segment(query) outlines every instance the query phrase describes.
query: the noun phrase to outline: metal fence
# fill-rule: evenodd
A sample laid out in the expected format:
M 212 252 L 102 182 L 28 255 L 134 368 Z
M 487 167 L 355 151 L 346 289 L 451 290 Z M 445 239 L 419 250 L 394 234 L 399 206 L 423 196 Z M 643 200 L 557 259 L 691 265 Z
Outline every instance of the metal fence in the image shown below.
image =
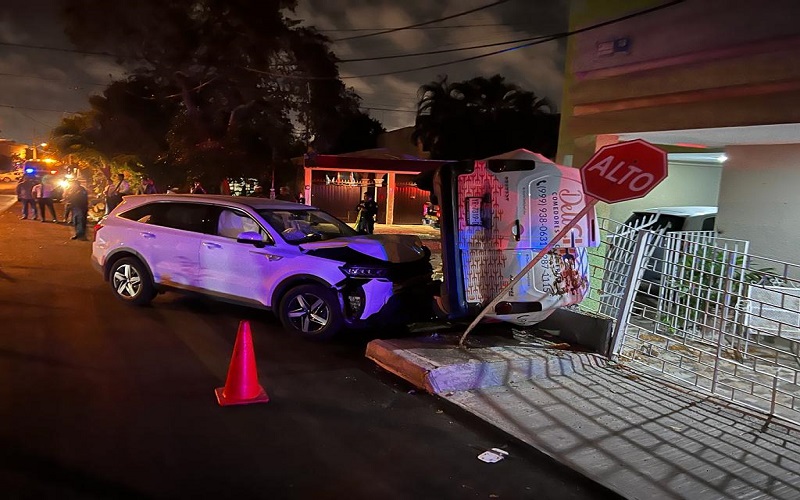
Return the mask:
M 600 230 L 605 243 L 590 258 L 593 291 L 580 307 L 585 311 L 615 319 L 615 324 L 610 355 L 631 366 L 774 416 L 800 424 L 800 266 L 750 254 L 747 242 L 720 238 L 709 232 L 680 232 L 650 231 L 647 223 L 632 227 L 602 219 Z

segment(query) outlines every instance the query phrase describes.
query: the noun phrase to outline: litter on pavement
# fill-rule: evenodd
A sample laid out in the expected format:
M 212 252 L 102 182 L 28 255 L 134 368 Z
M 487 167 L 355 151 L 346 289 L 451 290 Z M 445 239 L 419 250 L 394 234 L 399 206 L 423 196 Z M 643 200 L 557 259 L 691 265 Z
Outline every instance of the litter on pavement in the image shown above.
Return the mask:
M 493 448 L 490 450 L 488 450 L 480 454 L 477 458 L 482 461 L 486 463 L 494 463 L 498 462 L 502 460 L 507 456 L 508 456 L 508 452 L 498 448 Z

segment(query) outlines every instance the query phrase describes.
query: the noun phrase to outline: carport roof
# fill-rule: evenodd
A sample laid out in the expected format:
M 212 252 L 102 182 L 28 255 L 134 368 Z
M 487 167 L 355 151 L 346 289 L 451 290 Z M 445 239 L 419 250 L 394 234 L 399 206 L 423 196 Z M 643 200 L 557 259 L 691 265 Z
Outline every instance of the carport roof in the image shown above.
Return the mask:
M 397 154 L 385 149 L 372 149 L 336 155 L 326 155 L 322 154 L 310 155 L 305 155 L 303 165 L 304 167 L 316 170 L 364 171 L 373 172 L 399 172 L 418 173 L 431 170 L 450 162 L 441 160 L 428 160 L 404 154 Z M 296 158 L 295 162 L 300 162 L 304 158 Z
M 721 148 L 732 145 L 800 144 L 800 124 L 792 123 L 790 124 L 780 124 L 734 127 L 692 129 L 623 133 L 616 134 L 620 141 L 627 141 L 639 138 L 655 144 L 705 148 Z

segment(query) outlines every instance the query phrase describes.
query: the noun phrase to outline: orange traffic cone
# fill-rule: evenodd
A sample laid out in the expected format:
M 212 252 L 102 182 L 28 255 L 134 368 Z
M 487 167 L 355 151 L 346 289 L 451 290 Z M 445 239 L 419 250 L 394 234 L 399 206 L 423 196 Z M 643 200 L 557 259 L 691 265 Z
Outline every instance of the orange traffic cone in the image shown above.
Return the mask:
M 252 340 L 249 322 L 244 320 L 240 322 L 225 386 L 215 390 L 218 403 L 222 406 L 269 402 L 269 398 L 265 391 L 258 381 L 256 364 L 252 346 Z

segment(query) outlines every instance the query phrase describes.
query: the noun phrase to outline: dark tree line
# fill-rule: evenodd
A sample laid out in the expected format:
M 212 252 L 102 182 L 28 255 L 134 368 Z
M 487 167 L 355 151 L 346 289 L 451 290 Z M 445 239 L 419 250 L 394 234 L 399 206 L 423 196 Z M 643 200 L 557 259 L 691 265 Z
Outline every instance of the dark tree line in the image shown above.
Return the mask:
M 208 185 L 216 185 L 224 177 L 262 177 L 274 173 L 279 182 L 291 182 L 295 174 L 289 159 L 304 154 L 309 145 L 324 153 L 338 153 L 353 147 L 373 147 L 382 125 L 359 110 L 359 97 L 342 83 L 328 39 L 311 28 L 303 27 L 288 17 L 297 2 L 290 0 L 138 0 L 134 2 L 109 2 L 101 0 L 65 0 L 63 12 L 68 37 L 81 49 L 112 53 L 131 75 L 125 80 L 112 83 L 101 95 L 90 99 L 91 110 L 66 118 L 54 132 L 54 140 L 62 154 L 94 167 L 106 177 L 114 169 L 124 169 L 148 175 L 165 184 L 180 184 L 190 177 L 199 177 Z

